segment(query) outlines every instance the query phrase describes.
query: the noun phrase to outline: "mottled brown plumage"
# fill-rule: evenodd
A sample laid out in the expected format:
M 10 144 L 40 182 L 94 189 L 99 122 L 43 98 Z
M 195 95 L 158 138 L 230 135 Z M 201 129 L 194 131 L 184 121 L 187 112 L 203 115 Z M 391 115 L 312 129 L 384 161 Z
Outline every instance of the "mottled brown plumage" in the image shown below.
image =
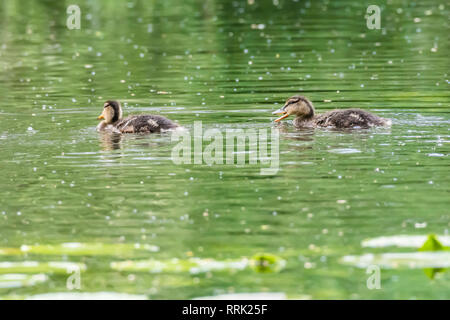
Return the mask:
M 274 121 L 278 122 L 290 115 L 295 115 L 296 117 L 293 122 L 294 126 L 299 128 L 308 127 L 322 127 L 345 128 L 368 128 L 376 126 L 388 126 L 392 123 L 389 119 L 385 119 L 366 111 L 359 109 L 353 109 L 335 110 L 329 111 L 323 114 L 316 115 L 313 105 L 306 97 L 300 96 L 293 96 L 287 100 L 284 106 L 272 114 L 282 114 L 284 115 Z
M 178 125 L 166 118 L 162 116 L 154 115 L 138 115 L 136 116 L 130 116 L 124 119 L 119 121 L 115 126 L 118 130 L 124 133 L 150 133 L 161 132 L 161 130 L 166 130 L 173 129 L 178 127 Z
M 97 119 L 104 119 L 97 127 L 97 131 L 109 131 L 121 133 L 154 133 L 178 128 L 180 126 L 172 121 L 162 116 L 156 115 L 132 115 L 122 120 L 122 110 L 119 101 L 109 100 L 104 103 L 104 109 L 102 113 Z
M 387 124 L 387 120 L 371 113 L 367 111 L 359 109 L 346 109 L 344 110 L 335 110 L 327 112 L 323 114 L 317 115 L 313 120 L 316 126 L 324 127 L 347 128 L 352 128 L 356 127 L 367 128 L 375 126 L 383 126 Z

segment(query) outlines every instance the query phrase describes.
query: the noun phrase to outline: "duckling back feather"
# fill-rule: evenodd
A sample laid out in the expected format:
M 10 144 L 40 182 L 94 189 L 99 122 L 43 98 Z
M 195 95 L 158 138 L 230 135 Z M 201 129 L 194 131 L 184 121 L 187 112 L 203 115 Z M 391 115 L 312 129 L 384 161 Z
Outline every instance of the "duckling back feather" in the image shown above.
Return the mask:
M 349 128 L 359 127 L 362 128 L 367 128 L 375 126 L 382 126 L 389 125 L 389 122 L 387 120 L 369 112 L 359 109 L 346 109 L 344 110 L 335 110 L 327 112 L 323 114 L 317 115 L 313 120 L 316 126 L 321 127 Z
M 120 132 L 125 133 L 154 133 L 177 128 L 179 126 L 172 121 L 162 116 L 156 115 L 139 115 L 135 116 L 130 116 L 126 118 L 119 121 L 118 123 L 114 125 Z

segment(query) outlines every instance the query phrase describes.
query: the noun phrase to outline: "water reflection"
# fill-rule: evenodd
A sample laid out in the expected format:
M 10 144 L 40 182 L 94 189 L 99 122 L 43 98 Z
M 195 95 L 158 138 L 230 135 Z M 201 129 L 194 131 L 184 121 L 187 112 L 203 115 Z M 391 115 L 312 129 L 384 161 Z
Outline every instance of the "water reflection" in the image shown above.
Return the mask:
M 123 147 L 122 144 L 122 139 L 123 135 L 119 133 L 109 132 L 104 131 L 99 133 L 98 132 L 102 151 L 110 151 L 120 149 Z

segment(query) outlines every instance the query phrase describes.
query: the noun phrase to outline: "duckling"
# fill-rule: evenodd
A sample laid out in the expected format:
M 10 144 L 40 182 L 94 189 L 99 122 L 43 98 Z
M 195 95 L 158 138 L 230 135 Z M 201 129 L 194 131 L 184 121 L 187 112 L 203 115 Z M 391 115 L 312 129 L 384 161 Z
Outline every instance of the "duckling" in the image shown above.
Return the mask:
M 375 126 L 391 126 L 391 120 L 382 118 L 367 111 L 356 109 L 333 110 L 325 113 L 316 115 L 315 110 L 310 100 L 303 96 L 297 95 L 288 99 L 283 107 L 278 110 L 273 112 L 272 114 L 282 114 L 282 116 L 274 121 L 278 122 L 286 118 L 291 115 L 295 115 L 296 117 L 293 122 L 294 126 L 298 128 L 311 127 L 309 128 L 320 127 L 349 128 L 367 128 Z
M 110 131 L 118 133 L 152 133 L 164 131 L 178 128 L 180 126 L 172 121 L 162 116 L 156 115 L 132 115 L 122 120 L 122 109 L 119 101 L 111 100 L 104 102 L 103 111 L 97 119 L 102 120 L 97 127 L 97 131 Z

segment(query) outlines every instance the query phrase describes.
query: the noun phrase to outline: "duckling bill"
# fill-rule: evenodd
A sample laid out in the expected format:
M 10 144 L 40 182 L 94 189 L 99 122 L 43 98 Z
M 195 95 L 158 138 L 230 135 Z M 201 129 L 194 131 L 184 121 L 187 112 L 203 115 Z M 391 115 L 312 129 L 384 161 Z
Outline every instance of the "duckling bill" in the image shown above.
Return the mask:
M 368 128 L 376 126 L 391 126 L 391 120 L 383 118 L 364 110 L 358 109 L 333 110 L 322 114 L 315 114 L 315 110 L 312 103 L 306 97 L 297 95 L 289 98 L 283 107 L 273 112 L 272 114 L 281 114 L 282 116 L 273 121 L 278 122 L 294 114 L 295 118 L 293 121 L 294 126 L 298 128 L 309 127 L 323 127 L 346 128 Z
M 179 128 L 179 125 L 167 118 L 157 115 L 135 115 L 129 116 L 123 119 L 122 116 L 123 112 L 119 101 L 111 100 L 104 102 L 103 111 L 98 118 L 98 120 L 102 120 L 97 127 L 97 131 L 110 131 L 120 133 L 155 133 Z

